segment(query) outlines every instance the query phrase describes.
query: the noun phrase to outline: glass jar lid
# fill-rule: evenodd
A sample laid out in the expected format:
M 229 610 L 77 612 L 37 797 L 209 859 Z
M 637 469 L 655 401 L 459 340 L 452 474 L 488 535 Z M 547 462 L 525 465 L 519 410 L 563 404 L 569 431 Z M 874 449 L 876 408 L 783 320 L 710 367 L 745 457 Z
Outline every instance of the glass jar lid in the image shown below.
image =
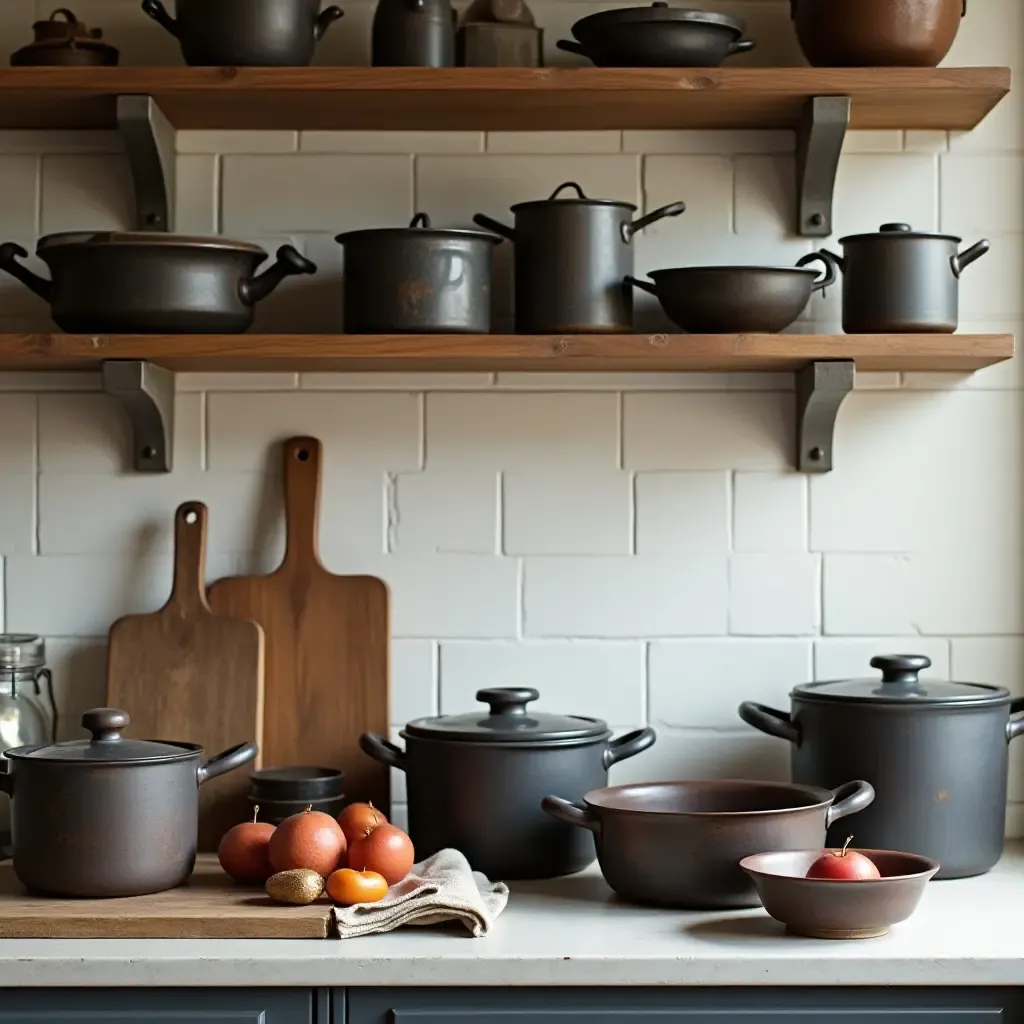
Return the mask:
M 45 666 L 45 641 L 39 635 L 6 633 L 0 635 L 0 672 L 38 669 Z
M 992 685 L 919 678 L 919 673 L 930 667 L 932 663 L 928 657 L 921 655 L 880 655 L 871 658 L 870 666 L 881 670 L 881 677 L 807 683 L 794 687 L 791 696 L 819 700 L 871 703 L 926 705 L 977 705 L 1003 703 L 1010 699 L 1009 690 Z
M 600 719 L 529 711 L 526 705 L 540 698 L 539 692 L 531 688 L 494 688 L 477 691 L 475 699 L 490 706 L 488 711 L 480 710 L 464 714 L 421 719 L 408 723 L 404 735 L 437 740 L 537 744 L 557 744 L 601 738 L 610 734 L 606 723 Z

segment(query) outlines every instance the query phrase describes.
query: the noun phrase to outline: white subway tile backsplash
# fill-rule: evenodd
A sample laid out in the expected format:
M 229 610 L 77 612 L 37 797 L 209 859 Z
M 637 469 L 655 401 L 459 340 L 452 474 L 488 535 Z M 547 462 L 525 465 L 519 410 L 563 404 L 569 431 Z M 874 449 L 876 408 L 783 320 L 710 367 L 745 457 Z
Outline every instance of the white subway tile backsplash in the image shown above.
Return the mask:
M 819 633 L 821 624 L 820 603 L 820 558 L 814 555 L 760 554 L 734 554 L 730 560 L 729 587 L 729 633 L 738 635 L 778 636 L 797 636 Z
M 962 250 L 977 240 L 974 235 L 998 234 L 1008 231 L 1008 225 L 1024 225 L 1024 159 L 1017 155 L 972 155 L 956 153 L 941 157 L 940 169 L 942 186 L 941 193 L 940 226 L 943 231 L 966 238 Z M 975 269 L 983 273 L 984 262 Z
M 392 552 L 402 554 L 453 553 L 494 554 L 498 551 L 499 495 L 498 473 L 482 469 L 473 471 L 433 471 L 396 475 L 394 483 L 394 496 L 389 526 Z
M 1024 639 L 1017 637 L 963 637 L 950 640 L 950 676 L 956 680 L 989 684 L 1005 687 L 1015 696 L 1024 696 Z
M 623 149 L 627 152 L 651 154 L 664 154 L 677 153 L 720 156 L 727 155 L 791 152 L 795 149 L 795 133 L 789 130 L 625 130 L 623 134 Z
M 5 155 L 0 156 L 0 178 L 3 182 L 3 187 L 0 191 L 0 212 L 5 240 L 18 240 L 24 244 L 36 236 L 39 201 L 39 171 L 40 157 L 36 155 Z
M 217 233 L 218 174 L 216 155 L 179 155 L 176 160 L 176 167 L 174 215 L 174 229 L 177 233 L 196 235 L 212 235 Z
M 251 154 L 294 153 L 298 147 L 298 133 L 294 131 L 274 130 L 219 131 L 205 130 L 179 130 L 176 135 L 176 149 L 179 154 Z
M 84 711 L 106 705 L 106 674 L 107 646 L 105 638 L 60 638 L 46 637 L 47 664 L 51 671 L 55 698 L 58 709 L 58 740 L 80 739 L 87 735 L 80 722 Z
M 757 473 L 737 472 L 733 482 L 733 549 L 739 552 L 761 553 L 806 551 L 808 547 L 808 516 L 807 477 L 797 473 Z
M 321 131 L 304 131 L 299 134 L 299 148 L 305 153 L 350 153 L 361 154 L 474 153 L 483 151 L 484 134 L 480 132 L 433 132 L 353 131 L 343 132 Z
M 390 703 L 390 716 L 392 723 L 399 724 L 418 718 L 432 716 L 438 714 L 437 673 L 437 645 L 431 640 L 393 640 L 391 646 Z
M 823 632 L 832 635 L 862 635 L 897 636 L 913 635 L 918 632 L 912 601 L 913 583 L 910 558 L 902 555 L 828 554 L 823 557 L 822 603 L 823 607 Z
M 487 132 L 486 137 L 486 149 L 487 153 L 521 154 L 619 153 L 622 149 L 622 131 L 582 131 L 560 132 L 535 131 L 515 132 Z
M 42 159 L 40 187 L 41 197 L 40 233 L 111 230 L 116 231 L 132 230 L 135 226 L 134 192 L 126 158 L 122 155 L 44 155 Z
M 635 504 L 636 552 L 642 555 L 655 555 L 659 553 L 726 553 L 729 549 L 729 475 L 722 471 L 700 472 L 639 472 L 635 478 Z
M 9 474 L 31 475 L 36 472 L 35 457 L 37 438 L 37 412 L 39 399 L 33 394 L 3 394 L 0 400 L 0 473 L 5 477 Z
M 35 476 L 23 473 L 3 473 L 3 483 L 0 487 L 0 555 L 31 554 L 35 549 L 36 535 Z
M 715 233 L 728 233 L 732 227 L 733 197 L 733 165 L 729 159 L 719 156 L 647 156 L 644 161 L 645 213 L 681 200 L 686 203 L 686 212 L 680 216 L 666 218 L 643 230 L 651 237 L 663 236 L 665 245 L 670 245 L 672 240 L 694 232 Z

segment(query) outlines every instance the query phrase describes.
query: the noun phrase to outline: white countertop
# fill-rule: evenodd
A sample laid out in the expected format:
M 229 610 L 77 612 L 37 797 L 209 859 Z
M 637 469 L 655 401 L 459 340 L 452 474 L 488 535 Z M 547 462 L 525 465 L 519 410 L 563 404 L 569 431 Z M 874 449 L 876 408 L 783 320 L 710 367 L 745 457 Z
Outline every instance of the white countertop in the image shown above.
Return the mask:
M 615 986 L 1024 985 L 1024 846 L 1013 844 L 994 871 L 980 878 L 930 883 L 915 916 L 878 940 L 834 942 L 791 937 L 761 910 L 697 913 L 640 908 L 617 902 L 596 869 L 578 875 L 544 882 L 513 884 L 510 903 L 488 937 L 473 940 L 465 931 L 409 928 L 386 935 L 346 940 L 45 940 L 0 940 L 0 986 L 457 986 Z

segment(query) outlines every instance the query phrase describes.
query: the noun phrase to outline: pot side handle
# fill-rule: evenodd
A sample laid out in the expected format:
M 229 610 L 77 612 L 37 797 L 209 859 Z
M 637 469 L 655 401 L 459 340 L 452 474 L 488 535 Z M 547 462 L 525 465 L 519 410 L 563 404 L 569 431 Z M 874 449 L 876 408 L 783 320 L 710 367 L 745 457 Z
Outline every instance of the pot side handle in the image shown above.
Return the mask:
M 197 768 L 197 784 L 201 785 L 205 782 L 238 768 L 254 760 L 258 753 L 258 745 L 253 742 L 246 742 L 235 746 L 217 755 Z
M 580 44 L 574 41 L 560 39 L 556 41 L 556 47 L 561 50 L 589 59 L 590 55 Z
M 1018 736 L 1024 733 L 1024 718 L 1007 722 L 1006 731 L 1008 742 L 1014 739 Z M 1017 714 L 1024 711 L 1024 698 L 1016 698 L 1011 701 L 1010 708 L 1010 715 Z
M 271 294 L 286 277 L 304 274 L 314 274 L 318 271 L 316 265 L 304 257 L 292 245 L 283 245 L 277 250 L 275 263 L 257 277 L 239 283 L 239 293 L 242 300 L 246 305 L 254 305 Z
M 52 295 L 52 282 L 45 280 L 17 262 L 18 258 L 26 258 L 29 252 L 17 243 L 9 242 L 0 246 L 0 268 L 13 276 L 46 302 L 50 302 Z
M 780 711 L 758 703 L 748 701 L 741 703 L 738 709 L 739 717 L 747 724 L 765 733 L 798 745 L 800 741 L 800 731 L 798 726 L 792 722 L 789 712 Z
M 797 267 L 804 267 L 816 262 L 822 263 L 825 268 L 823 276 L 815 280 L 811 292 L 821 291 L 835 284 L 841 269 L 840 259 L 827 250 L 820 250 L 803 257 L 797 263 Z
M 826 812 L 826 829 L 836 821 L 865 809 L 873 803 L 875 796 L 875 790 L 867 781 L 857 780 L 842 785 L 833 790 L 833 802 Z
M 493 232 L 510 241 L 515 242 L 515 233 L 513 229 L 483 214 L 478 213 L 474 215 L 473 220 L 477 225 Z
M 632 757 L 650 748 L 656 742 L 656 733 L 651 727 L 645 727 L 630 732 L 610 742 L 603 754 L 603 762 L 606 769 L 619 762 Z
M 686 211 L 686 204 L 682 201 L 677 201 L 659 208 L 631 222 L 623 222 L 621 229 L 623 241 L 629 243 L 637 233 L 656 222 L 665 218 L 678 216 Z
M 739 40 L 731 44 L 727 55 L 733 55 L 739 53 L 753 51 L 756 47 L 756 40 L 747 39 L 745 40 Z
M 630 275 L 626 275 L 624 279 L 627 284 L 640 289 L 656 297 L 658 294 L 656 286 L 651 282 L 636 278 Z
M 314 37 L 317 42 L 321 41 L 332 24 L 341 19 L 344 15 L 344 11 L 336 5 L 332 5 L 320 12 L 315 22 Z
M 952 256 L 950 262 L 955 277 L 959 278 L 963 270 L 972 263 L 987 253 L 990 249 L 990 242 L 983 238 L 963 252 Z
M 395 769 L 405 771 L 407 754 L 399 747 L 377 734 L 365 733 L 360 736 L 359 743 L 361 749 L 374 760 Z
M 577 804 L 556 796 L 550 795 L 543 798 L 541 804 L 542 809 L 549 815 L 558 820 L 571 825 L 588 829 L 595 833 L 599 831 L 599 822 L 590 810 L 584 805 Z
M 166 10 L 161 0 L 142 0 L 141 8 L 145 13 L 159 24 L 173 36 L 178 37 L 178 30 L 177 22 Z

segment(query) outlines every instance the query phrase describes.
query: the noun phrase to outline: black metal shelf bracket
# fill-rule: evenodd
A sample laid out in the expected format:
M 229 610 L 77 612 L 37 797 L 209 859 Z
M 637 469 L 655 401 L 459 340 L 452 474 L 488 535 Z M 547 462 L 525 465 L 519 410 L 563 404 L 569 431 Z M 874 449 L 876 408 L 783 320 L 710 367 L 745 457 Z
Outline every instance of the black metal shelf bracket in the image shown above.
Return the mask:
M 832 234 L 833 195 L 840 156 L 850 119 L 851 98 L 844 96 L 817 96 L 805 101 L 797 133 L 796 169 L 797 173 L 797 233 L 806 237 L 826 237 Z
M 175 182 L 175 130 L 152 97 L 144 95 L 127 95 L 117 97 L 117 119 L 120 134 L 124 144 L 134 184 L 136 208 L 136 229 L 140 231 L 166 232 L 171 230 L 174 214 L 173 205 Z
M 148 473 L 165 473 L 171 471 L 173 462 L 173 444 L 175 385 L 173 372 L 142 360 L 107 360 L 102 365 L 102 384 L 105 392 L 117 399 L 128 419 L 131 427 L 134 471 Z
M 855 365 L 853 361 L 819 361 L 811 363 L 796 375 L 796 399 L 797 469 L 801 472 L 816 474 L 830 472 L 833 468 L 834 427 L 841 404 L 854 387 Z

